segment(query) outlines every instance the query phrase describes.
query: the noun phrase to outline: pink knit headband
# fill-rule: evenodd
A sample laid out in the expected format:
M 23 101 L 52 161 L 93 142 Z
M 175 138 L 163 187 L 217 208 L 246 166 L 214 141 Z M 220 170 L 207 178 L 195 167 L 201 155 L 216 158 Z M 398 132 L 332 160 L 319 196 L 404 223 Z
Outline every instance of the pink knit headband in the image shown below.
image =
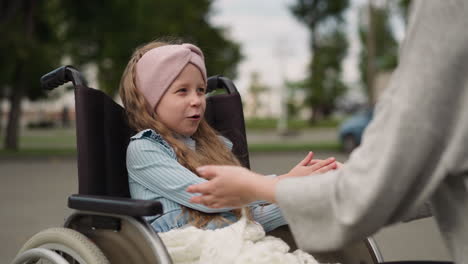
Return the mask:
M 188 63 L 191 63 L 197 67 L 201 71 L 204 81 L 207 82 L 207 77 L 203 53 L 199 48 L 191 44 L 181 44 L 179 45 L 168 45 L 155 48 L 145 53 L 136 64 L 136 82 L 137 87 L 142 93 L 153 109 L 154 109 L 166 91 Z

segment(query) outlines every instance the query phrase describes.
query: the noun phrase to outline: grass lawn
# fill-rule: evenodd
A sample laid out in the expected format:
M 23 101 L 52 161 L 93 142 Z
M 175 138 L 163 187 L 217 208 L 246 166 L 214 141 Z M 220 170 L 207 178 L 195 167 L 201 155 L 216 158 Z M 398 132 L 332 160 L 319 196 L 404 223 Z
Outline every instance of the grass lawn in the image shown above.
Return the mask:
M 338 142 L 332 142 L 310 143 L 305 142 L 303 143 L 289 143 L 285 144 L 279 143 L 257 143 L 249 144 L 249 152 L 276 152 L 299 151 L 311 151 L 309 150 L 318 151 L 331 151 L 335 152 L 340 151 L 341 148 Z
M 76 135 L 74 127 L 65 129 L 61 128 L 57 128 L 55 129 L 25 129 L 20 133 L 19 146 L 19 151 L 11 151 L 0 148 L 0 157 L 20 157 L 27 156 L 25 157 L 57 156 L 61 156 L 76 155 Z M 2 146 L 4 142 L 4 134 L 0 138 Z
M 23 148 L 18 151 L 11 151 L 3 149 L 0 149 L 0 158 L 4 157 L 5 158 L 14 158 L 19 157 L 17 158 L 26 157 L 59 157 L 76 156 L 76 148 L 35 148 L 25 149 Z
M 337 118 L 335 119 L 331 119 L 323 120 L 319 121 L 314 124 L 310 124 L 307 120 L 288 120 L 288 128 L 293 130 L 297 130 L 319 128 L 325 128 L 338 127 L 342 120 Z M 276 129 L 278 121 L 277 119 L 269 118 L 263 118 L 261 119 L 255 118 L 253 119 L 249 119 L 245 122 L 247 130 L 257 130 L 272 129 Z
M 24 130 L 20 135 L 20 147 L 29 149 L 32 148 L 75 148 L 76 144 L 76 135 L 75 128 L 68 128 L 66 129 L 60 128 L 56 129 L 40 129 Z
M 63 129 L 62 127 L 55 129 L 33 129 L 23 130 L 20 135 L 19 151 L 10 151 L 0 148 L 0 158 L 8 157 L 12 158 L 29 157 L 68 156 L 72 156 L 76 155 L 76 134 L 74 128 Z M 320 151 L 338 151 L 340 147 L 337 141 L 307 142 L 302 140 L 298 142 L 277 141 L 273 142 L 249 142 L 249 152 L 274 152 L 297 151 L 305 151 L 309 150 Z M 246 130 L 262 131 L 258 128 L 249 128 Z M 4 141 L 4 134 L 0 138 L 2 146 Z M 265 124 L 271 125 L 271 121 L 265 121 Z M 264 128 L 265 131 L 269 129 Z

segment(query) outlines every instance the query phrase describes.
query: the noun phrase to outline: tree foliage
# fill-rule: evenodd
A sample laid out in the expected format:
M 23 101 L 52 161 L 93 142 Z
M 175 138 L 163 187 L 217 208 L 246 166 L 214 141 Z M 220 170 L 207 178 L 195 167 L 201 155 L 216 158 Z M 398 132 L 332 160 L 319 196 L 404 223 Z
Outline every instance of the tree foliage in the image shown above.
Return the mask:
M 0 33 L 2 37 L 0 44 L 2 60 L 0 67 L 0 97 L 6 96 L 11 104 L 5 146 L 9 149 L 17 149 L 21 99 L 26 96 L 34 100 L 42 95 L 38 82 L 40 76 L 59 66 L 64 57 L 71 59 L 71 63 L 79 67 L 88 64 L 96 64 L 98 71 L 99 88 L 112 95 L 116 93 L 122 72 L 133 51 L 137 46 L 163 36 L 173 36 L 197 44 L 205 53 L 208 74 L 223 74 L 234 79 L 236 75 L 236 66 L 241 59 L 240 46 L 223 35 L 224 29 L 209 25 L 209 19 L 212 0 L 187 1 L 177 0 L 109 0 L 95 1 L 87 0 L 79 1 L 49 0 L 45 1 L 23 0 L 10 1 L 0 0 Z
M 397 11 L 403 19 L 406 25 L 408 22 L 409 14 L 411 2 L 411 0 L 400 0 L 396 3 L 396 7 Z
M 255 71 L 250 74 L 250 83 L 248 87 L 248 94 L 251 100 L 251 107 L 249 113 L 251 117 L 255 117 L 258 116 L 258 112 L 262 107 L 263 106 L 262 102 L 261 97 L 269 88 L 262 83 L 260 79 L 260 74 Z
M 21 114 L 20 104 L 23 97 L 27 97 L 31 99 L 36 99 L 44 95 L 43 91 L 39 88 L 38 81 L 40 77 L 45 71 L 58 65 L 61 57 L 60 40 L 53 26 L 55 22 L 57 10 L 53 3 L 48 1 L 19 0 L 17 1 L 0 1 L 0 34 L 3 38 L 0 42 L 0 48 L 2 56 L 2 62 L 0 65 L 0 95 L 8 99 L 10 103 L 10 109 L 5 140 L 5 146 L 9 149 L 18 149 L 17 141 L 19 121 L 19 117 Z
M 61 41 L 53 25 L 57 22 L 56 19 L 57 7 L 48 1 L 44 1 L 22 0 L 23 1 L 0 1 L 0 30 L 2 38 L 0 42 L 0 49 L 2 52 L 2 62 L 0 65 L 0 88 L 4 95 L 12 95 L 17 87 L 13 85 L 21 79 L 25 89 L 25 95 L 29 98 L 34 100 L 44 95 L 44 92 L 38 88 L 38 81 L 40 76 L 44 73 L 44 69 L 50 69 L 58 64 L 62 55 L 63 50 L 60 46 Z
M 308 103 L 315 106 L 316 111 L 313 113 L 317 115 L 329 116 L 335 108 L 335 100 L 346 91 L 346 86 L 341 80 L 341 65 L 342 61 L 346 55 L 348 45 L 345 34 L 340 29 L 335 29 L 335 31 L 329 32 L 323 35 L 319 41 L 319 50 L 314 56 L 311 67 L 313 72 L 309 78 L 310 92 L 307 98 Z M 314 118 L 320 118 L 315 116 Z
M 395 68 L 398 62 L 398 44 L 394 36 L 390 21 L 391 15 L 390 10 L 385 7 L 373 7 L 373 13 L 374 37 L 373 41 L 375 49 L 374 59 L 372 63 L 376 73 L 391 70 Z M 367 23 L 360 23 L 359 34 L 362 45 L 364 47 L 361 51 L 360 56 L 360 62 L 359 66 L 361 74 L 361 80 L 365 89 L 364 90 L 369 94 L 369 88 L 367 75 L 368 59 L 368 50 L 365 48 L 367 39 L 368 29 Z
M 349 4 L 349 0 L 329 0 L 331 1 L 323 0 L 297 0 L 295 4 L 291 6 L 291 10 L 296 17 L 302 22 L 312 31 L 316 31 L 319 25 L 329 20 L 343 21 L 343 11 L 347 8 Z M 313 42 L 315 40 L 310 40 Z
M 217 28 L 209 24 L 211 0 L 189 1 L 155 0 L 125 0 L 115 1 L 107 0 L 99 1 L 86 0 L 82 1 L 63 1 L 62 5 L 66 15 L 66 35 L 68 52 L 71 56 L 74 63 L 81 65 L 91 62 L 95 63 L 98 68 L 99 87 L 110 94 L 114 94 L 117 90 L 122 72 L 134 49 L 144 43 L 166 36 L 172 36 L 197 44 L 205 53 L 208 74 L 223 74 L 232 78 L 236 76 L 236 67 L 241 58 L 240 49 L 238 44 L 225 38 L 222 28 Z
M 306 90 L 307 97 L 306 101 L 311 108 L 312 112 L 311 121 L 313 122 L 323 117 L 327 117 L 335 107 L 335 102 L 337 98 L 345 92 L 346 88 L 341 79 L 341 62 L 344 58 L 346 54 L 348 46 L 345 35 L 341 29 L 343 22 L 343 14 L 349 4 L 349 0 L 297 0 L 295 4 L 291 7 L 291 10 L 298 20 L 305 24 L 310 32 L 311 53 L 313 54 L 308 70 L 308 77 L 303 81 L 296 84 Z

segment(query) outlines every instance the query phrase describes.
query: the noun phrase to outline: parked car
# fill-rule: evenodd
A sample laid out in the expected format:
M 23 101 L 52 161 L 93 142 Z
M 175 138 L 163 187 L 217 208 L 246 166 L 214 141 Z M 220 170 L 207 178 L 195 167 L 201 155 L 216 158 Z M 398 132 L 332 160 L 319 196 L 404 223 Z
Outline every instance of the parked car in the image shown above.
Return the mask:
M 349 118 L 343 121 L 344 122 L 340 125 L 339 132 L 339 140 L 341 144 L 342 150 L 347 153 L 349 153 L 353 150 L 360 145 L 363 132 L 372 119 L 373 113 L 373 108 L 366 108 L 358 111 Z

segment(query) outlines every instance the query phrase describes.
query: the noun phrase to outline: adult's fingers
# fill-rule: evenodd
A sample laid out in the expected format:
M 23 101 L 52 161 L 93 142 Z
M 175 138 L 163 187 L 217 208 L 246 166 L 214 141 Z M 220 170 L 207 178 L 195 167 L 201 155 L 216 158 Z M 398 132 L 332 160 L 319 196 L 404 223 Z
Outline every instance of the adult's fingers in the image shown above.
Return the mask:
M 219 166 L 207 165 L 208 166 L 204 166 L 196 168 L 196 170 L 201 177 L 205 179 L 210 180 L 214 178 L 218 175 L 218 171 L 220 170 Z
M 220 205 L 219 204 L 217 200 L 214 196 L 210 195 L 201 195 L 199 196 L 195 196 L 191 197 L 189 201 L 192 203 L 201 204 L 212 208 L 216 205 Z
M 217 201 L 217 200 L 214 196 L 210 195 L 204 195 L 200 197 L 201 203 L 202 204 L 208 207 L 213 207 L 213 206 Z
M 202 204 L 202 199 L 201 197 L 203 196 L 194 196 L 190 198 L 189 202 L 198 204 Z
M 206 194 L 210 193 L 212 183 L 210 182 L 205 182 L 199 184 L 191 185 L 188 187 L 187 187 L 186 191 L 192 193 L 199 193 Z
M 224 207 L 219 203 L 215 203 L 210 206 L 209 207 L 216 209 Z

